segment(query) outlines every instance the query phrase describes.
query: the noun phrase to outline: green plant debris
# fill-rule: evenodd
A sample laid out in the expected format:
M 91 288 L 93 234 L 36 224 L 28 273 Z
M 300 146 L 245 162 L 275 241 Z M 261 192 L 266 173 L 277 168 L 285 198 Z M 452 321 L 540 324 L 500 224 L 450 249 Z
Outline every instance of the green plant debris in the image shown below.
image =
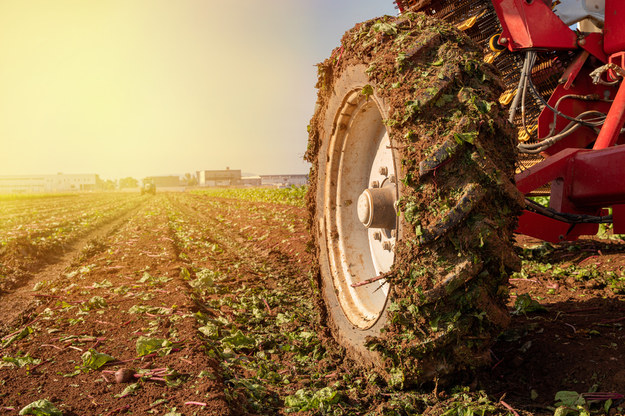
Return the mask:
M 293 412 L 316 411 L 320 411 L 323 415 L 331 411 L 333 405 L 338 404 L 341 400 L 341 396 L 339 392 L 329 387 L 325 387 L 316 391 L 312 391 L 305 389 L 299 389 L 294 395 L 285 397 L 285 404 L 288 409 Z
M 131 395 L 135 395 L 137 391 L 141 389 L 141 384 L 139 383 L 135 383 L 128 385 L 120 394 L 116 394 L 115 397 L 120 398 L 122 398 Z
M 377 32 L 381 32 L 387 35 L 388 35 L 392 36 L 397 35 L 398 31 L 396 23 L 378 22 L 374 24 L 373 23 L 372 29 Z
M 368 84 L 364 86 L 361 91 L 361 94 L 368 98 L 370 96 L 373 94 L 373 89 L 371 85 Z
M 107 363 L 115 360 L 115 358 L 107 354 L 99 353 L 91 348 L 81 356 L 82 361 L 84 367 L 90 369 L 95 370 L 101 367 Z
M 172 342 L 168 340 L 164 339 L 141 336 L 137 339 L 136 344 L 136 351 L 138 356 L 144 356 L 157 351 L 160 355 L 168 355 L 174 347 Z
M 572 391 L 561 391 L 556 394 L 555 399 L 556 401 L 555 406 L 557 406 L 553 416 L 565 416 L 570 414 L 580 416 L 590 416 L 586 401 L 582 395 Z
M 522 294 L 517 296 L 517 298 L 515 302 L 513 314 L 524 314 L 540 312 L 545 312 L 547 309 L 537 301 L 531 298 L 530 294 Z
M 6 356 L 2 358 L 3 363 L 0 363 L 0 367 L 16 367 L 21 368 L 28 365 L 36 365 L 41 363 L 41 359 L 37 359 L 32 357 L 28 354 L 14 357 Z
M 88 302 L 80 307 L 84 310 L 100 309 L 103 308 L 107 307 L 107 303 L 105 299 L 103 297 L 99 296 L 92 296 L 94 297 L 90 298 Z
M 152 285 L 156 285 L 161 283 L 165 283 L 171 280 L 172 279 L 166 276 L 160 276 L 160 277 L 149 275 L 151 274 L 146 271 L 144 271 L 142 278 L 138 280 L 141 283 L 148 283 Z
M 41 399 L 31 403 L 19 411 L 19 415 L 25 415 L 48 416 L 62 416 L 63 413 L 55 407 L 53 403 L 46 399 Z
M 229 336 L 222 338 L 221 342 L 226 346 L 231 347 L 233 350 L 246 349 L 252 348 L 256 345 L 256 341 L 253 337 L 246 336 L 240 329 L 233 334 Z
M 465 142 L 470 144 L 474 144 L 475 140 L 478 136 L 479 133 L 476 131 L 472 132 L 455 133 L 454 138 L 458 144 L 462 144 Z
M 1 346 L 2 348 L 6 348 L 14 342 L 18 340 L 24 339 L 34 332 L 34 330 L 29 326 L 28 326 L 23 329 L 3 342 Z
M 169 315 L 172 313 L 172 309 L 163 307 L 150 306 L 140 305 L 134 305 L 128 309 L 128 314 L 141 314 L 164 315 Z

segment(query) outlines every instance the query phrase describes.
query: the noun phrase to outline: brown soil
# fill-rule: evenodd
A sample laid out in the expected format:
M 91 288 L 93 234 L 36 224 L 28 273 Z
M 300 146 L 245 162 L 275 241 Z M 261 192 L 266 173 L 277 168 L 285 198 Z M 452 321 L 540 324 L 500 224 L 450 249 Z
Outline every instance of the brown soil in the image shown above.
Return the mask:
M 528 275 L 511 279 L 509 308 L 513 311 L 517 296 L 528 294 L 546 308 L 546 311 L 514 315 L 510 326 L 492 350 L 493 366 L 478 376 L 482 387 L 496 398 L 505 396 L 508 403 L 519 409 L 526 409 L 539 414 L 553 414 L 545 406 L 553 405 L 556 392 L 565 390 L 583 393 L 595 390 L 625 395 L 625 329 L 625 294 L 623 287 L 625 264 L 625 243 L 620 240 L 603 240 L 596 238 L 585 238 L 573 243 L 565 243 L 555 246 L 521 235 L 518 239 L 518 251 L 525 250 L 523 271 Z M 619 276 L 612 279 L 612 272 Z
M 13 415 L 32 401 L 47 398 L 66 415 L 164 414 L 175 408 L 179 414 L 285 414 L 284 399 L 317 378 L 331 386 L 355 377 L 357 365 L 334 352 L 317 363 L 319 374 L 301 373 L 302 363 L 287 355 L 275 356 L 281 366 L 280 377 L 289 375 L 291 383 L 272 387 L 265 409 L 250 410 L 239 397 L 220 359 L 209 353 L 205 339 L 198 335 L 197 311 L 209 316 L 234 316 L 239 312 L 224 305 L 217 309 L 208 301 L 237 296 L 244 287 L 300 293 L 302 305 L 316 296 L 308 284 L 311 258 L 306 249 L 305 210 L 288 206 L 209 198 L 184 194 L 161 194 L 145 199 L 139 209 L 104 236 L 88 251 L 76 245 L 68 266 L 40 291 L 20 292 L 33 300 L 26 306 L 15 304 L 17 318 L 8 323 L 3 314 L 3 341 L 29 327 L 34 332 L 0 349 L 0 355 L 10 357 L 29 355 L 41 360 L 41 364 L 0 368 L 0 414 Z M 554 393 L 561 390 L 588 391 L 596 384 L 599 391 L 625 394 L 624 295 L 608 274 L 625 270 L 625 244 L 618 241 L 590 239 L 551 248 L 525 237 L 518 242 L 526 275 L 512 278 L 509 308 L 513 310 L 517 296 L 528 293 L 548 310 L 514 315 L 510 328 L 492 348 L 493 366 L 477 375 L 473 388 L 484 389 L 495 402 L 502 400 L 521 414 L 553 414 Z M 225 292 L 196 296 L 184 271 L 194 276 L 199 267 L 223 272 Z M 151 373 L 155 380 L 144 377 L 134 394 L 116 398 L 129 384 L 116 384 L 113 372 L 123 367 Z M 141 335 L 173 341 L 168 355 L 153 353 L 139 358 L 135 344 Z M 82 355 L 91 348 L 117 359 L 96 370 L 82 371 Z M 361 411 L 383 408 L 391 394 L 372 395 L 369 388 L 360 390 Z M 267 319 L 296 308 L 294 304 L 278 304 L 266 302 Z M 297 325 L 316 325 L 302 320 L 283 325 L 284 332 Z M 551 264 L 550 268 L 542 272 L 538 264 Z M 357 406 L 352 398 L 345 405 Z M 328 339 L 325 348 L 334 349 Z

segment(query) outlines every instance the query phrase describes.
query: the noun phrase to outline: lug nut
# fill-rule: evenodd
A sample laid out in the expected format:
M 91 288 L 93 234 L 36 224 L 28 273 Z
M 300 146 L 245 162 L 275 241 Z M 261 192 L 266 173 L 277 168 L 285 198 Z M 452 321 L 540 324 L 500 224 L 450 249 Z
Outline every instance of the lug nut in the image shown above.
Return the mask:
M 391 231 L 391 236 L 392 238 L 396 238 L 397 233 L 395 229 L 394 229 L 392 230 Z
M 379 168 L 379 173 L 380 175 L 387 176 L 388 174 L 388 168 L 385 166 L 383 166 Z
M 392 243 L 389 241 L 385 241 L 384 243 L 383 241 L 383 246 L 382 246 L 384 250 L 388 251 L 392 251 Z
M 396 179 L 395 175 L 391 174 L 389 177 L 389 182 L 392 183 L 396 183 Z
M 370 185 L 371 188 L 379 188 L 379 182 L 377 181 L 372 181 Z
M 379 231 L 377 231 L 373 233 L 373 236 L 374 240 L 379 241 L 381 241 L 382 237 L 381 232 Z

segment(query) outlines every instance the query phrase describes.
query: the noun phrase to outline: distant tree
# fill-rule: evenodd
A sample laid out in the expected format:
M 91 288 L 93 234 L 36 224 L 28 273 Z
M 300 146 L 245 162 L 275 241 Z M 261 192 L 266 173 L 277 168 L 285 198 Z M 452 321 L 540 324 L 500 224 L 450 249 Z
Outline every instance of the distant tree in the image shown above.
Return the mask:
M 115 181 L 109 179 L 105 180 L 102 180 L 97 174 L 96 176 L 96 189 L 101 190 L 115 190 L 117 185 Z
M 120 189 L 129 188 L 137 188 L 138 186 L 138 180 L 134 178 L 130 177 L 126 177 L 119 180 Z
M 184 181 L 185 181 L 187 186 L 194 186 L 198 184 L 198 180 L 196 176 L 196 175 L 189 173 L 185 173 L 184 177 Z

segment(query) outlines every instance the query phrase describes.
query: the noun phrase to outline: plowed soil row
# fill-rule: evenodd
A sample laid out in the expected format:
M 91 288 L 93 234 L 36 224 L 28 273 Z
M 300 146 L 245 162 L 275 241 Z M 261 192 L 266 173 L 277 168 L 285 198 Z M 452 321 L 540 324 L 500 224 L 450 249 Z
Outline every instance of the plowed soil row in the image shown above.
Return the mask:
M 28 300 L 3 310 L 0 320 L 5 326 L 0 336 L 0 414 L 14 415 L 31 402 L 46 399 L 65 415 L 164 414 L 170 415 L 303 414 L 467 414 L 515 414 L 553 415 L 554 394 L 566 389 L 583 393 L 596 389 L 612 398 L 610 414 L 622 412 L 625 389 L 625 330 L 625 245 L 619 240 L 588 240 L 555 247 L 525 238 L 517 244 L 524 270 L 511 280 L 509 310 L 514 313 L 511 326 L 492 349 L 492 364 L 470 384 L 471 393 L 461 388 L 445 391 L 390 387 L 379 377 L 349 361 L 318 324 L 319 316 L 304 208 L 188 194 L 161 194 L 143 199 L 139 207 L 79 241 L 60 258 L 55 258 L 19 290 L 19 298 Z M 117 384 L 115 373 L 121 369 L 131 370 L 129 379 Z M 1 294 L 0 304 L 8 305 L 13 292 Z M 605 400 L 593 404 L 595 411 L 605 405 Z
M 35 400 L 47 399 L 65 414 L 105 414 L 130 411 L 141 414 L 151 411 L 162 414 L 174 409 L 183 414 L 203 413 L 220 415 L 250 413 L 251 408 L 235 400 L 237 386 L 223 384 L 224 369 L 216 358 L 209 355 L 200 335 L 197 311 L 202 316 L 217 316 L 221 311 L 213 311 L 190 284 L 200 270 L 226 275 L 221 292 L 230 291 L 234 293 L 243 286 L 280 287 L 279 279 L 310 279 L 305 273 L 310 259 L 305 250 L 307 240 L 301 209 L 284 206 L 277 208 L 236 201 L 209 201 L 205 198 L 182 195 L 157 195 L 99 238 L 90 240 L 86 249 L 76 249 L 48 269 L 57 275 L 38 291 L 27 290 L 32 302 L 26 307 L 22 306 L 18 320 L 2 314 L 5 324 L 11 323 L 11 330 L 4 331 L 2 355 L 11 358 L 31 357 L 36 360 L 19 368 L 8 365 L 0 370 L 1 379 L 0 406 L 7 412 L 17 411 Z M 120 368 L 131 368 L 136 374 L 136 392 L 119 398 L 129 383 L 116 384 L 114 372 Z M 88 351 L 106 354 L 116 359 L 96 370 L 85 368 L 82 357 Z M 140 339 L 164 339 L 165 346 L 143 356 L 136 345 Z
M 75 246 L 81 247 L 88 240 L 106 232 L 123 217 L 137 208 L 145 199 L 138 195 L 128 194 L 79 194 L 79 197 L 69 198 L 42 198 L 47 202 L 30 215 L 23 216 L 8 227 L 0 230 L 0 292 L 11 291 L 30 281 L 37 281 L 37 275 L 46 265 L 62 263 L 69 253 L 75 250 Z M 19 206 L 26 202 L 22 200 L 15 201 L 2 201 L 2 212 L 6 209 L 5 205 Z M 47 215 L 48 209 L 54 210 L 53 214 Z

